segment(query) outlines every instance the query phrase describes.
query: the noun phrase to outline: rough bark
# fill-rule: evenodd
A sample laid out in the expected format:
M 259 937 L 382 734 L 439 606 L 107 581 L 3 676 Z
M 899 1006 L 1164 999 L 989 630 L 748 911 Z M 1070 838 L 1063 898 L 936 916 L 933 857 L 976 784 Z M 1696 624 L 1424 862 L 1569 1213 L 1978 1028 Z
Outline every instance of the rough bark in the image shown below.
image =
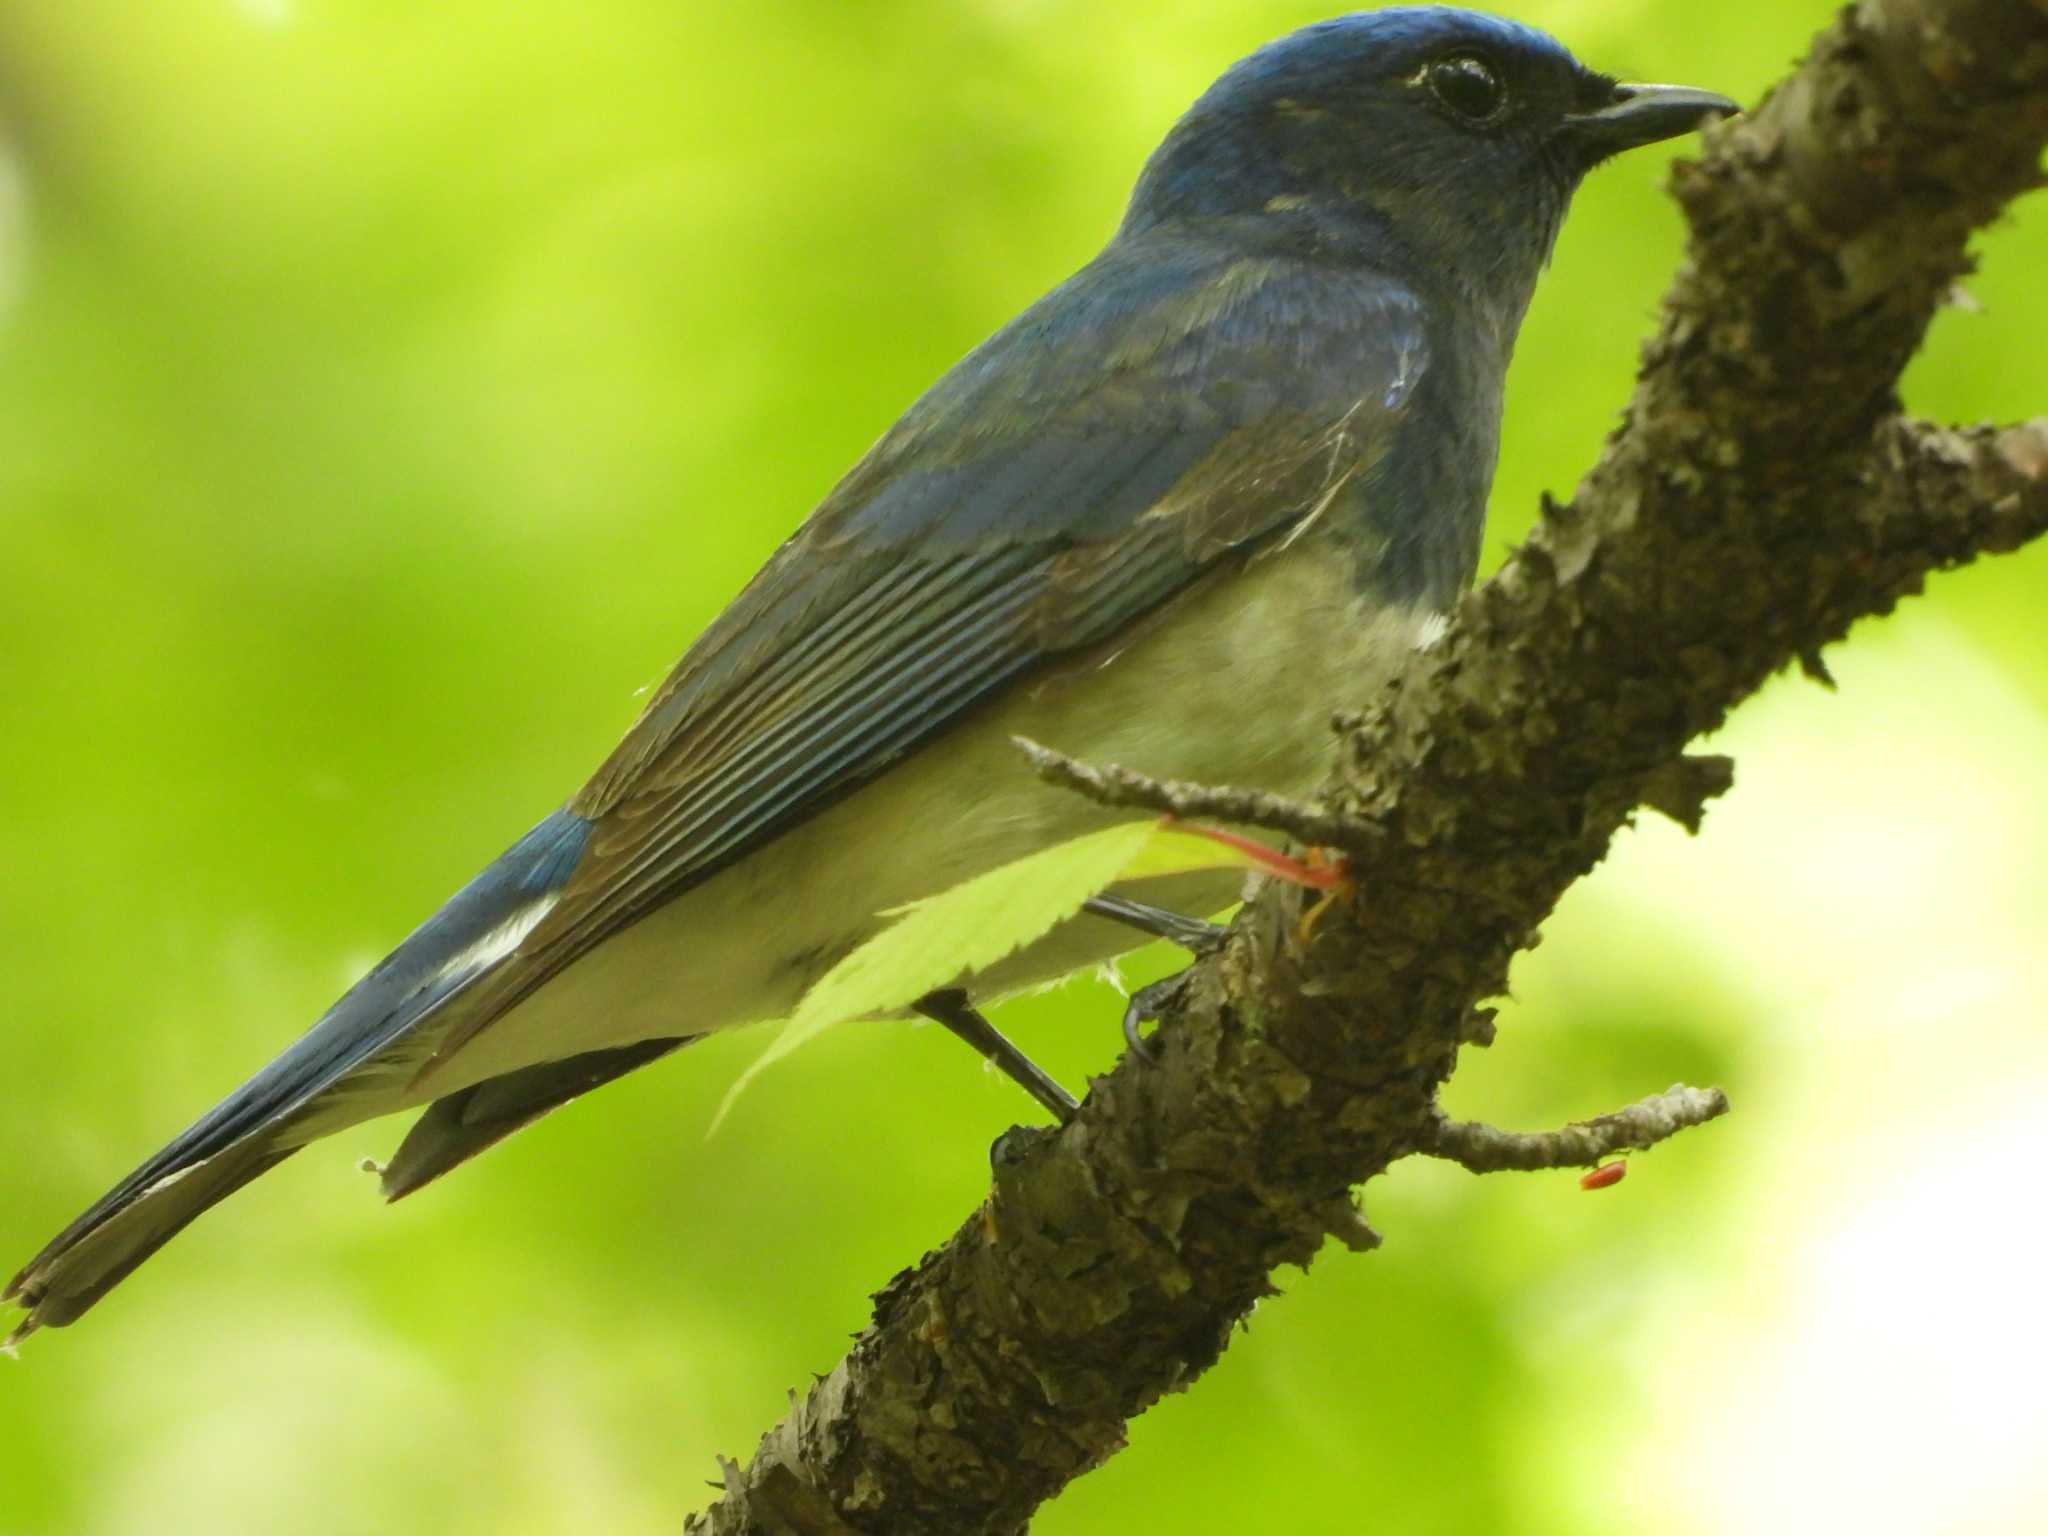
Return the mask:
M 2037 184 L 2048 130 L 2048 0 L 1868 0 L 1842 13 L 1794 75 L 1752 114 L 1716 129 L 1674 182 L 1692 237 L 1623 423 L 1569 505 L 1551 505 L 1525 547 L 1463 604 L 1447 634 L 1369 714 L 1340 722 L 1344 760 L 1320 807 L 1235 801 L 1265 824 L 1344 849 L 1364 901 L 1334 903 L 1303 940 L 1303 892 L 1275 885 L 1246 907 L 1227 945 L 1193 969 L 1162 1008 L 1155 1060 L 1097 1079 L 1080 1116 L 1060 1133 L 1012 1133 L 998 1144 L 992 1192 L 948 1243 L 879 1293 L 874 1322 L 688 1527 L 697 1532 L 1015 1532 L 1042 1501 L 1120 1448 L 1127 1419 L 1209 1367 L 1281 1264 L 1307 1264 L 1330 1235 L 1359 1250 L 1376 1243 L 1351 1194 L 1399 1157 L 1448 1144 L 1436 1098 L 1462 1044 L 1486 1039 L 1511 958 L 1640 805 L 1692 822 L 1729 777 L 1723 760 L 1686 758 L 1685 745 L 1790 662 L 1821 674 L 1820 649 L 1918 589 L 1928 574 L 2048 532 L 2048 422 L 1949 430 L 1895 414 L 1894 383 L 1967 263 L 1966 238 Z M 1187 791 L 1114 775 L 1088 792 L 1163 807 Z M 1448 1142 L 1487 1143 L 1472 1127 L 1448 1127 Z

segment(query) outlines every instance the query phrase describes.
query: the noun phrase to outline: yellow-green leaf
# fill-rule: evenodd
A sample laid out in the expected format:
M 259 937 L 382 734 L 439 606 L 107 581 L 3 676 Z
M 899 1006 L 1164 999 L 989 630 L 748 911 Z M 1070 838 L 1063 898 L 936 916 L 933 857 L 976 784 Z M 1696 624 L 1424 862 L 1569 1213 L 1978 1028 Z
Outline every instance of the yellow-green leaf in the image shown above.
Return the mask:
M 1087 900 L 1121 879 L 1145 878 L 1254 863 L 1242 853 L 1170 823 L 1148 820 L 1117 825 L 1038 851 L 888 914 L 896 919 L 840 962 L 812 987 L 771 1045 L 729 1088 L 711 1125 L 714 1132 L 741 1092 L 763 1070 L 837 1023 L 898 1012 L 929 992 L 960 983 L 1033 942 L 1079 911 Z

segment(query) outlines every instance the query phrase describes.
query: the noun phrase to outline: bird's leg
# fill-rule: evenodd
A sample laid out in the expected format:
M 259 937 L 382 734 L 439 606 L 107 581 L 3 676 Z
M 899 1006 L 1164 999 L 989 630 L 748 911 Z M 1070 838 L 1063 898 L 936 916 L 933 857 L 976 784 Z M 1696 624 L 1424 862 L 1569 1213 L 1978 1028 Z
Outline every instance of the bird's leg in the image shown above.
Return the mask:
M 1078 1102 L 973 1007 L 964 990 L 954 988 L 929 993 L 912 1005 L 918 1013 L 939 1023 L 976 1050 L 1063 1123 L 1070 1119 Z M 1227 935 L 1228 928 L 1116 895 L 1099 895 L 1086 901 L 1084 909 L 1097 916 L 1129 926 L 1152 937 L 1167 940 L 1199 956 L 1213 951 Z M 1139 1054 L 1149 1060 L 1153 1053 L 1138 1031 L 1139 1022 L 1156 1014 L 1142 1010 L 1145 998 L 1163 996 L 1167 985 L 1179 978 L 1169 978 L 1134 995 L 1124 1021 L 1125 1038 Z
M 1227 927 L 1114 895 L 1104 894 L 1088 899 L 1083 908 L 1091 914 L 1124 924 L 1153 937 L 1166 940 L 1199 956 L 1209 953 L 1219 946 L 1228 933 Z
M 927 994 L 912 1005 L 917 1012 L 939 1023 L 968 1044 L 1034 1098 L 1062 1124 L 1071 1119 L 1079 1104 L 1065 1089 L 984 1018 L 961 988 L 948 988 Z

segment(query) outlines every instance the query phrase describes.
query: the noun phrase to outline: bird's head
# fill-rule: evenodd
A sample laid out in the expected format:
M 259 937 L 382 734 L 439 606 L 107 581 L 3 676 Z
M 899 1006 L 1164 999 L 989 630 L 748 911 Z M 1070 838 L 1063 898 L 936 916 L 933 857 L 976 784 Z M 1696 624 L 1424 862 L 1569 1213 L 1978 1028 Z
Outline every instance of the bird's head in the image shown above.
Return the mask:
M 1234 65 L 1190 109 L 1147 164 L 1123 225 L 1125 236 L 1176 221 L 1271 215 L 1325 231 L 1334 245 L 1391 257 L 1526 301 L 1576 186 L 1588 169 L 1618 152 L 1686 132 L 1737 107 L 1714 93 L 1673 86 L 1624 84 L 1584 67 L 1551 36 L 1518 22 L 1447 6 L 1418 6 L 1355 13 L 1317 23 L 1273 42 Z

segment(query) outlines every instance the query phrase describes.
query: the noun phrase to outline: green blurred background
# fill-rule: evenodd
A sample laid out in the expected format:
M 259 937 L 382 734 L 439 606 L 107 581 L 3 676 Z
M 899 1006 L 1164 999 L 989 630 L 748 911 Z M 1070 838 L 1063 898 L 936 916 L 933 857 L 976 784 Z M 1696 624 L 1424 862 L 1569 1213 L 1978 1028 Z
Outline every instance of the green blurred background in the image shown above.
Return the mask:
M 577 0 L 0 0 L 0 1005 L 7 1069 L 0 1093 L 0 1260 L 11 1265 L 317 1014 L 348 981 L 591 769 L 676 654 L 896 412 L 965 348 L 1092 253 L 1146 151 L 1223 65 L 1322 9 L 1285 0 Z M 1450 1107 L 1530 1127 L 1601 1111 L 1682 1078 L 1726 1085 L 1737 1115 L 1638 1162 L 1618 1190 L 1585 1196 L 1569 1175 L 1475 1181 L 1439 1165 L 1404 1165 L 1369 1197 L 1386 1249 L 1291 1276 L 1209 1378 L 1134 1424 L 1131 1449 L 1048 1508 L 1034 1529 L 1549 1533 L 2008 1532 L 2048 1529 L 2038 1168 L 2047 1160 L 2045 548 L 1953 577 L 1834 656 L 1840 695 L 1782 678 L 1725 733 L 1741 782 L 1695 844 L 1660 823 L 1628 832 L 1521 967 L 1498 1047 L 1468 1060 Z M 764 1076 L 708 1142 L 711 1108 L 766 1035 L 716 1041 L 575 1106 L 412 1202 L 385 1209 L 356 1160 L 390 1151 L 401 1125 L 366 1126 L 293 1161 L 179 1239 L 89 1319 L 0 1363 L 0 1534 L 668 1531 L 867 1318 L 866 1294 L 947 1234 L 985 1191 L 987 1143 L 1029 1106 L 933 1029 L 846 1027 Z M 1539 490 L 1568 491 L 1612 425 L 1681 237 L 1656 153 L 1601 171 L 1583 191 L 1518 353 L 1489 560 L 1525 528 Z M 1605 69 L 1757 96 L 1829 15 L 1820 0 L 1533 0 L 1516 8 Z M 1984 239 L 1984 270 L 1907 377 L 1908 405 L 1947 418 L 2048 409 L 2048 207 L 2036 202 Z M 1071 1084 L 1116 1057 L 1115 996 L 1090 980 L 1007 1009 L 1003 1020 Z

